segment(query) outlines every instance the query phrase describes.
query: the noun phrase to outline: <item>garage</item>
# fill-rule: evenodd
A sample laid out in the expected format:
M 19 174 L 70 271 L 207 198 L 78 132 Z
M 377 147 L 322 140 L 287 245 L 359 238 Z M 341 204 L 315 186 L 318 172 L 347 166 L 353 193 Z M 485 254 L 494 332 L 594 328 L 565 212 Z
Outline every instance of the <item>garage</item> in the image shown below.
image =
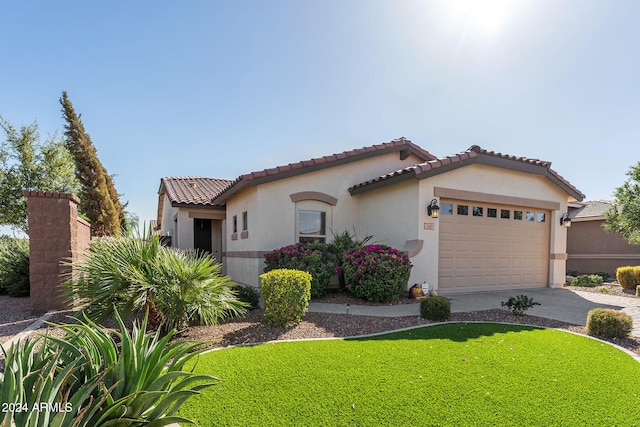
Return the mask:
M 442 292 L 473 292 L 471 291 L 547 287 L 549 280 L 550 226 L 550 211 L 526 206 L 504 205 L 443 198 L 440 205 L 440 233 L 438 274 L 439 288 Z

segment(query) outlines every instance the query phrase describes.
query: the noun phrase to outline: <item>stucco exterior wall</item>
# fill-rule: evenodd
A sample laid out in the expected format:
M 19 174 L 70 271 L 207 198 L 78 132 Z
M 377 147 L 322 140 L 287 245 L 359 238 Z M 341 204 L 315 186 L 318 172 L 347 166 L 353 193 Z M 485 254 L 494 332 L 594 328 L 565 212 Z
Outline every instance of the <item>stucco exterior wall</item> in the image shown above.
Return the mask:
M 620 234 L 606 232 L 603 227 L 605 219 L 591 220 L 579 220 L 575 219 L 568 230 L 567 247 L 568 258 L 567 263 L 567 270 L 573 270 L 583 274 L 589 274 L 597 272 L 607 272 L 613 276 L 618 267 L 630 265 L 640 265 L 640 246 L 629 244 Z
M 545 177 L 484 165 L 471 165 L 419 181 L 420 182 L 419 197 L 420 214 L 424 221 L 418 228 L 419 239 L 424 241 L 421 253 L 415 258 L 420 258 L 422 262 L 414 261 L 415 266 L 409 283 L 425 281 L 437 289 L 438 283 L 439 224 L 437 219 L 433 220 L 426 215 L 426 206 L 435 197 L 440 205 L 440 198 L 435 196 L 435 188 L 440 187 L 487 194 L 555 202 L 559 203 L 560 209 L 551 212 L 550 218 L 549 281 L 549 286 L 560 286 L 564 283 L 566 264 L 566 229 L 559 226 L 559 218 L 567 209 L 567 194 Z
M 161 234 L 164 236 L 172 236 L 172 245 L 177 246 L 177 231 L 175 225 L 174 219 L 176 214 L 178 213 L 178 208 L 172 207 L 168 197 L 165 192 L 164 197 L 162 212 L 161 227 Z
M 360 221 L 361 208 L 358 201 L 347 192 L 349 187 L 395 170 L 417 163 L 421 160 L 412 155 L 401 161 L 399 153 L 395 152 L 299 175 L 262 184 L 255 187 L 250 187 L 235 195 L 227 203 L 227 273 L 235 280 L 241 283 L 259 286 L 258 276 L 263 272 L 263 253 L 297 242 L 296 229 L 297 213 L 296 202 L 292 201 L 291 195 L 300 192 L 321 192 L 338 200 L 335 206 L 325 204 L 328 216 L 327 221 L 327 241 L 331 241 L 331 231 L 337 234 L 347 230 L 361 237 L 363 233 Z M 241 238 L 242 214 L 245 209 L 248 213 L 249 225 L 248 238 Z M 232 239 L 232 223 L 234 214 L 238 216 L 238 235 L 236 240 Z

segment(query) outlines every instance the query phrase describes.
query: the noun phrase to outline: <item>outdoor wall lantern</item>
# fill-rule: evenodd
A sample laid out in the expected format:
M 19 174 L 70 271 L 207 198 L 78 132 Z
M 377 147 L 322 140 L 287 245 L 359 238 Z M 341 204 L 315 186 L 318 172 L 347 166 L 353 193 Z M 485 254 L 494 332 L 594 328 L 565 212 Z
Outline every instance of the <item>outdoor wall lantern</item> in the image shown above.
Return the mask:
M 560 225 L 566 228 L 572 227 L 571 226 L 571 219 L 568 214 L 569 213 L 564 213 L 560 219 Z
M 427 211 L 428 215 L 432 218 L 438 218 L 440 209 L 438 205 L 437 204 L 437 200 L 433 199 L 427 207 Z

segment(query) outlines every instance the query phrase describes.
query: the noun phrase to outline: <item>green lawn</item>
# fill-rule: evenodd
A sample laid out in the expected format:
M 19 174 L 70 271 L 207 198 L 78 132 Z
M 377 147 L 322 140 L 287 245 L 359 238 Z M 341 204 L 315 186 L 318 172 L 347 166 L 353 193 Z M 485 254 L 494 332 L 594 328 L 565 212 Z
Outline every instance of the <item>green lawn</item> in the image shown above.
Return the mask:
M 423 328 L 364 339 L 308 341 L 266 344 L 213 351 L 200 357 L 196 371 L 225 378 L 223 383 L 186 402 L 179 413 L 197 421 L 201 426 L 226 425 L 249 426 L 343 426 L 348 425 L 431 426 L 514 425 L 518 426 L 583 425 L 605 426 L 620 425 L 638 425 L 640 418 L 640 364 L 627 354 L 609 345 L 584 337 L 560 331 L 514 325 L 458 323 Z

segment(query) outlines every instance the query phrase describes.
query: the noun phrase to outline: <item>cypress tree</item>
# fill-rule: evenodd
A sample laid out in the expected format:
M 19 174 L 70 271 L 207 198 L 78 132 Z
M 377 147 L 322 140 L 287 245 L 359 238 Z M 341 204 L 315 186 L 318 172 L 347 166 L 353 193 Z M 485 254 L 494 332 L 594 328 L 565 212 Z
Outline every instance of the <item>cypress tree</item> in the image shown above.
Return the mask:
M 121 231 L 121 225 L 122 207 L 120 203 L 111 178 L 98 158 L 96 150 L 80 119 L 76 113 L 65 91 L 63 91 L 60 101 L 66 123 L 64 128 L 65 143 L 74 160 L 76 167 L 76 176 L 81 185 L 79 210 L 87 216 L 91 223 L 92 235 L 118 235 Z

